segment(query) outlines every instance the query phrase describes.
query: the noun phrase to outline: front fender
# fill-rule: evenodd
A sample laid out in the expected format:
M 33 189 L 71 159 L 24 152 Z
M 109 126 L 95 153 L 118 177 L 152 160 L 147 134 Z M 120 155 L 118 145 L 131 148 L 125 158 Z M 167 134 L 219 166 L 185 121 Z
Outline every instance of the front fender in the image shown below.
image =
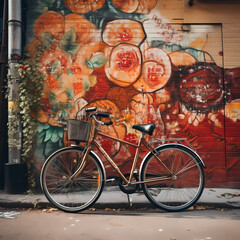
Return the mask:
M 98 159 L 99 163 L 101 166 L 103 170 L 103 177 L 105 183 L 106 180 L 106 173 L 105 168 L 103 163 L 96 153 L 95 152 L 91 150 L 90 153 L 91 154 L 93 155 Z
M 106 173 L 105 168 L 103 163 L 99 157 L 95 152 L 91 150 L 89 154 L 93 156 L 93 157 L 97 159 L 97 160 L 101 166 L 103 171 L 103 179 L 105 183 L 106 180 Z M 77 148 L 83 150 L 84 148 L 83 146 L 77 145 L 72 145 L 71 147 Z

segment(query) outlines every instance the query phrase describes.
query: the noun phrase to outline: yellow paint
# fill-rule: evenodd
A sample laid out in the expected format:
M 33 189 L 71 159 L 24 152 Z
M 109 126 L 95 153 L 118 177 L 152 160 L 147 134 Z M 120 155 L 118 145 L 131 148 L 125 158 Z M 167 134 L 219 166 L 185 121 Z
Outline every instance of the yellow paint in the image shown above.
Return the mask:
M 88 79 L 90 83 L 91 88 L 92 87 L 96 85 L 97 81 L 97 77 L 94 75 L 90 75 Z
M 203 46 L 205 45 L 205 41 L 203 39 L 199 38 L 197 38 L 197 39 L 190 43 L 190 47 L 194 47 Z
M 133 115 L 130 113 L 126 111 L 122 111 L 119 120 L 118 118 L 118 122 L 122 122 L 131 123 L 134 119 L 134 115 Z

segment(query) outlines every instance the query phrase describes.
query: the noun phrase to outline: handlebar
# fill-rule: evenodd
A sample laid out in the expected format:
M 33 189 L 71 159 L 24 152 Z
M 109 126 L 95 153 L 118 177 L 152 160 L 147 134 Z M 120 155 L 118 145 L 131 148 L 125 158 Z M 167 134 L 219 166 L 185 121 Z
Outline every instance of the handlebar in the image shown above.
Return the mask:
M 86 113 L 90 113 L 89 117 L 92 117 L 96 123 L 100 124 L 101 125 L 112 125 L 113 123 L 112 121 L 106 122 L 101 121 L 101 118 L 109 118 L 109 113 L 95 112 L 97 111 L 97 107 L 89 107 L 91 108 L 86 108 L 85 111 Z M 96 119 L 99 118 L 100 118 L 100 120 Z
M 113 122 L 112 121 L 106 122 L 101 121 L 101 118 L 109 118 L 109 113 L 95 112 L 97 109 L 97 107 L 90 107 L 85 109 L 86 113 L 90 113 L 89 117 L 92 117 L 95 121 L 97 123 L 101 125 L 106 125 L 108 126 L 113 124 Z M 66 126 L 67 124 L 67 122 L 66 121 L 58 120 L 58 123 L 61 125 Z M 96 119 L 99 118 L 100 118 L 100 120 Z
M 102 122 L 102 121 L 97 119 L 97 117 L 104 118 L 109 118 L 109 114 L 107 113 L 93 113 L 89 116 L 93 117 L 94 121 L 99 124 L 101 125 L 105 125 L 109 126 L 107 125 L 112 125 L 113 123 L 112 121 L 108 122 Z
M 105 118 L 109 118 L 109 113 L 104 113 L 98 112 L 100 113 L 93 113 L 91 114 L 97 116 L 95 117 Z
M 89 107 L 91 108 L 86 108 L 85 111 L 86 113 L 93 112 L 97 110 L 97 107 Z

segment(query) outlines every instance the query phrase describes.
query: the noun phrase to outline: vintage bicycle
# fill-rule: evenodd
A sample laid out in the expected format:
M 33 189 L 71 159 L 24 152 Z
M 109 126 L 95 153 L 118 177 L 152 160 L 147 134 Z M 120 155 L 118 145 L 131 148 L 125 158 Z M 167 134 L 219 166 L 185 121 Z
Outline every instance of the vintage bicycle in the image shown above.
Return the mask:
M 112 121 L 105 122 L 105 119 L 110 117 L 108 113 L 97 112 L 97 107 L 85 108 L 87 121 L 72 119 L 67 120 L 68 139 L 76 142 L 76 145 L 62 148 L 50 155 L 43 165 L 40 176 L 40 181 L 42 189 L 47 199 L 57 208 L 66 212 L 77 212 L 85 210 L 94 204 L 100 196 L 107 180 L 104 165 L 97 153 L 92 150 L 94 146 L 99 150 L 119 176 L 115 179 L 119 182 L 120 189 L 125 193 L 129 194 L 139 191 L 143 191 L 149 201 L 157 207 L 167 211 L 181 211 L 190 207 L 196 203 L 203 192 L 205 179 L 204 174 L 205 164 L 192 146 L 184 138 L 168 139 L 164 140 L 160 139 L 152 139 L 148 142 L 146 139 L 148 135 L 152 135 L 155 128 L 155 123 L 133 125 L 132 128 L 142 132 L 137 144 L 113 137 L 101 132 L 100 126 L 105 125 L 111 125 Z M 103 148 L 98 141 L 98 136 L 114 140 L 132 147 L 137 148 L 134 156 L 130 173 L 124 175 L 115 162 Z M 136 168 L 140 151 L 143 147 L 149 151 L 143 159 L 139 169 Z M 154 147 L 157 143 L 158 147 Z M 78 144 L 84 142 L 84 144 Z

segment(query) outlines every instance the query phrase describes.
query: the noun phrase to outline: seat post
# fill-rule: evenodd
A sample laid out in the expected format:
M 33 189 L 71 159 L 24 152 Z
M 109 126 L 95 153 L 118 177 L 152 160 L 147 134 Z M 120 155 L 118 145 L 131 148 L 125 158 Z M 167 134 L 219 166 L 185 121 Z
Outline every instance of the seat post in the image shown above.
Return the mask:
M 133 175 L 136 169 L 136 166 L 139 154 L 140 148 L 141 142 L 142 144 L 142 139 L 143 139 L 145 134 L 142 132 L 141 131 L 141 135 L 138 142 L 138 146 L 136 150 L 132 166 L 130 174 L 129 181 L 130 182 L 132 181 Z
M 139 139 L 138 146 L 139 147 L 140 147 L 142 140 L 146 134 L 142 132 L 141 131 L 141 135 Z

